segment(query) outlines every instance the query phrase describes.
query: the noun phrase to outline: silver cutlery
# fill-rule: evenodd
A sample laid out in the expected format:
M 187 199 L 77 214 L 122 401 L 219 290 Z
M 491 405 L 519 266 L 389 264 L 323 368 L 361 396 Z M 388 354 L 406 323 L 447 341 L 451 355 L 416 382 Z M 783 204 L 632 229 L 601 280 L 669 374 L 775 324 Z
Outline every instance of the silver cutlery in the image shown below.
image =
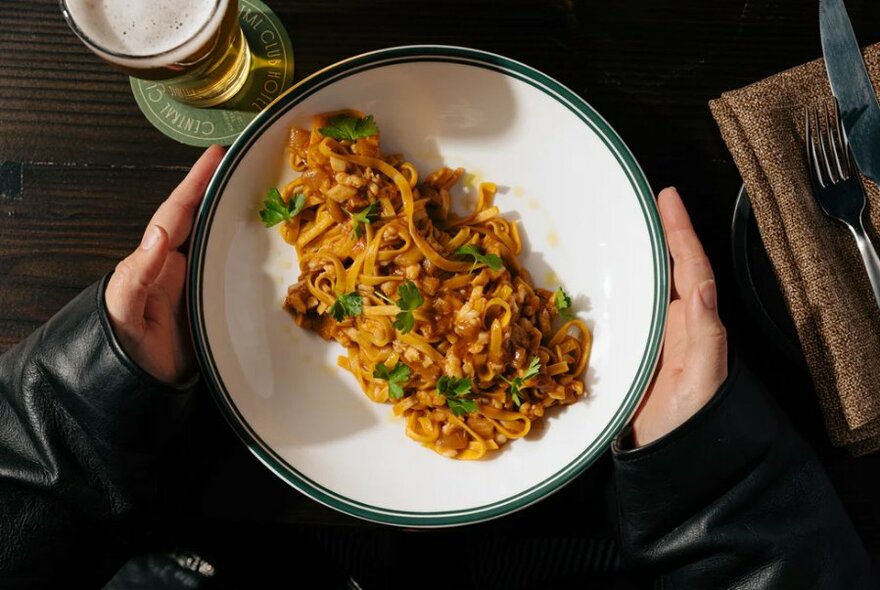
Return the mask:
M 880 182 L 880 108 L 850 21 L 842 0 L 820 0 L 820 29 L 822 48 L 831 89 L 836 100 L 839 116 L 859 171 L 876 184 Z
M 836 107 L 830 110 L 826 103 L 823 108 L 806 109 L 805 120 L 807 160 L 814 194 L 820 206 L 827 215 L 844 224 L 854 236 L 871 284 L 878 306 L 880 306 L 880 259 L 865 231 L 863 218 L 866 206 L 866 196 L 860 180 L 858 170 L 853 163 L 847 137 L 843 130 Z

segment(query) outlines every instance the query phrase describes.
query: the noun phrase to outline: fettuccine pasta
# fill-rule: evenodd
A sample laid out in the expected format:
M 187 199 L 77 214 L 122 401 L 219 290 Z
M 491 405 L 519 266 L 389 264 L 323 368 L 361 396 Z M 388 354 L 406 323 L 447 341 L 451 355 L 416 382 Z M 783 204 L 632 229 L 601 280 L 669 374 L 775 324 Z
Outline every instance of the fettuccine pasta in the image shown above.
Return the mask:
M 571 301 L 561 288 L 557 292 L 536 288 L 518 259 L 523 247 L 517 224 L 502 217 L 494 204 L 495 184 L 479 184 L 475 210 L 462 217 L 453 212 L 451 190 L 464 174 L 462 169 L 441 168 L 422 178 L 414 166 L 399 155 L 382 155 L 379 133 L 373 119 L 353 110 L 315 116 L 310 130 L 292 128 L 289 141 L 290 163 L 299 174 L 261 214 L 266 225 L 280 223 L 284 240 L 296 249 L 301 273 L 297 282 L 290 286 L 284 304 L 297 324 L 341 345 L 347 351 L 338 364 L 352 373 L 371 401 L 393 403 L 393 413 L 404 418 L 406 435 L 449 458 L 478 460 L 512 439 L 525 437 L 550 406 L 571 404 L 584 394 L 584 375 L 590 355 L 591 334 L 584 322 L 564 310 Z

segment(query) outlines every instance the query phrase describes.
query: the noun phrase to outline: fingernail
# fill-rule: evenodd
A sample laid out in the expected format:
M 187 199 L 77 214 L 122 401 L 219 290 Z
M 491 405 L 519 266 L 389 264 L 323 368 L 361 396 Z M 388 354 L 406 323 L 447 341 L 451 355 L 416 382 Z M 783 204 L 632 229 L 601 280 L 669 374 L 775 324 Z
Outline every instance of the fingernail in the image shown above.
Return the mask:
M 159 240 L 161 236 L 161 234 L 157 226 L 154 225 L 149 227 L 144 236 L 142 240 L 141 247 L 144 250 L 149 250 L 153 248 Z
M 714 310 L 717 306 L 717 292 L 715 280 L 706 280 L 698 286 L 699 294 L 704 307 L 708 310 Z

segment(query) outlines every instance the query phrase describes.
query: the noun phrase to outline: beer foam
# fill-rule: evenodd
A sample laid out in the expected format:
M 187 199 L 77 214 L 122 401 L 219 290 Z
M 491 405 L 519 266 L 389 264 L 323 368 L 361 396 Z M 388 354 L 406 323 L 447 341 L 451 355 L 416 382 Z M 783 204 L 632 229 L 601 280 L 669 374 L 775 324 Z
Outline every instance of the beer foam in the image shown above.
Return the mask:
M 219 25 L 229 0 L 65 0 L 68 14 L 82 33 L 105 59 L 129 66 L 130 60 L 112 54 L 134 58 L 144 66 L 143 58 L 171 52 L 180 56 L 164 56 L 156 62 L 155 66 L 177 61 L 185 59 L 187 50 L 191 52 L 209 39 Z

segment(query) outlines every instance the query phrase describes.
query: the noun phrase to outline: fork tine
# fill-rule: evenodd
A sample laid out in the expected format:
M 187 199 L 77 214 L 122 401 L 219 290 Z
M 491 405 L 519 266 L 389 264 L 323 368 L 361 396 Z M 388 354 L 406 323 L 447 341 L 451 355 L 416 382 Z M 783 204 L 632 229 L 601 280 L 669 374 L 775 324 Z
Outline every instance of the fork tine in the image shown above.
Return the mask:
M 809 108 L 805 106 L 804 113 L 805 145 L 807 158 L 808 171 L 810 174 L 815 176 L 815 165 L 812 147 L 813 147 L 812 136 L 812 131 L 810 123 Z
M 823 128 L 819 118 L 819 109 L 814 109 L 814 121 L 816 130 L 816 134 L 820 149 L 821 159 L 821 164 L 825 171 L 827 171 L 829 183 L 834 185 L 839 179 L 835 176 L 828 153 L 832 149 L 827 144 L 827 139 L 829 123 L 827 116 L 827 111 L 824 111 L 824 118 L 825 128 Z
M 851 150 L 850 150 L 848 138 L 842 124 L 840 117 L 839 107 L 836 100 L 834 100 L 835 119 L 838 137 L 840 140 L 844 161 L 844 165 L 847 171 L 847 177 L 853 175 L 855 170 Z
M 805 130 L 808 164 L 811 173 L 815 178 L 820 187 L 824 188 L 826 184 L 821 167 L 818 161 L 816 146 L 816 131 L 815 126 L 811 124 L 811 107 L 805 107 Z
M 845 180 L 849 178 L 849 169 L 845 153 L 847 150 L 841 135 L 840 130 L 841 129 L 835 100 L 833 111 L 829 110 L 828 103 L 824 101 L 823 105 L 831 150 L 834 157 L 834 164 L 841 180 Z

